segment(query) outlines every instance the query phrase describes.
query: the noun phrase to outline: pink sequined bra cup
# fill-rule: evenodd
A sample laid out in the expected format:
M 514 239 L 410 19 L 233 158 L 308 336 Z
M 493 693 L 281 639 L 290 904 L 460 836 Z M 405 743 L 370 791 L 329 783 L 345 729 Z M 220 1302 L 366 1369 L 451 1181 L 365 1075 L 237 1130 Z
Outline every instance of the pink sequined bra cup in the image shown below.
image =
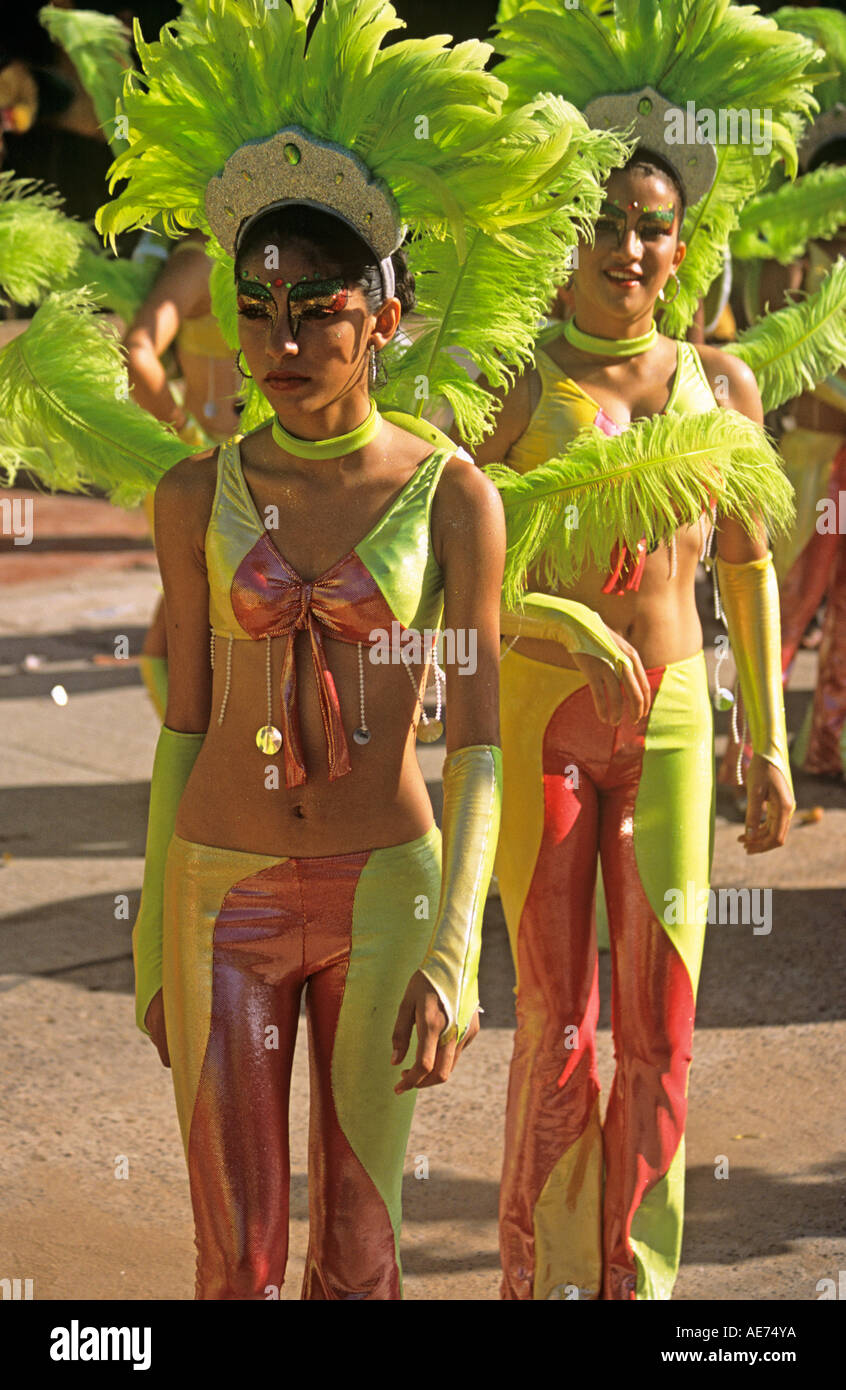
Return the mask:
M 267 641 L 268 674 L 270 669 L 270 639 L 285 638 L 281 683 L 281 731 L 274 728 L 269 707 L 267 723 L 256 737 L 260 750 L 271 754 L 283 746 L 286 786 L 295 787 L 307 781 L 299 724 L 294 644 L 298 631 L 308 633 L 326 743 L 330 781 L 350 772 L 350 759 L 335 683 L 327 662 L 323 634 L 341 642 L 370 646 L 397 621 L 402 629 L 433 630 L 439 626 L 443 603 L 443 579 L 431 546 L 430 523 L 432 501 L 442 469 L 455 448 L 440 448 L 425 459 L 366 537 L 317 578 L 305 581 L 283 557 L 262 523 L 243 474 L 237 438 L 220 447 L 216 492 L 205 540 L 213 656 L 215 637 L 228 637 L 227 670 L 231 672 L 232 640 Z M 217 720 L 223 722 L 226 695 Z

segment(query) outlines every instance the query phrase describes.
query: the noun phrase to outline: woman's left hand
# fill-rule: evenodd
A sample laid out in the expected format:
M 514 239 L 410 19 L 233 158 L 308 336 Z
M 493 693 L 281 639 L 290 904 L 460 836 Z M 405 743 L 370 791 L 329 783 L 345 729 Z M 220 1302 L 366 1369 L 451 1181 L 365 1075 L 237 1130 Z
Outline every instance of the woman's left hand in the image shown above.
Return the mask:
M 412 1067 L 402 1072 L 401 1079 L 393 1089 L 399 1095 L 413 1088 L 422 1088 L 443 1083 L 448 1079 L 462 1051 L 478 1033 L 480 1028 L 478 1012 L 474 1013 L 467 1031 L 460 1044 L 453 1041 L 440 1045 L 439 1040 L 448 1023 L 438 995 L 425 975 L 418 970 L 411 978 L 400 1005 L 392 1036 L 392 1065 L 399 1065 L 406 1056 L 410 1043 L 413 1029 L 416 1024 L 418 1039 L 416 1057 Z
M 788 784 L 782 773 L 770 761 L 755 753 L 746 772 L 747 804 L 745 831 L 738 839 L 745 847 L 747 854 L 762 853 L 784 844 L 790 822 L 795 806 Z

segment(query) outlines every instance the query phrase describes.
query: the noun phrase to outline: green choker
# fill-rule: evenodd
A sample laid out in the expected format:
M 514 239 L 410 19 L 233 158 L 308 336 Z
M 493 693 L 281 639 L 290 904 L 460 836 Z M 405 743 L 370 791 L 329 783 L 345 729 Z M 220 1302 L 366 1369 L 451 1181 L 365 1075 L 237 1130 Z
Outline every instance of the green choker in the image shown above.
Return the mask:
M 619 358 L 624 358 L 644 353 L 654 346 L 658 335 L 657 328 L 654 318 L 649 331 L 638 337 L 617 340 L 598 337 L 584 333 L 575 324 L 574 319 L 569 319 L 564 326 L 564 336 L 571 345 L 587 353 Z
M 272 426 L 272 436 L 275 443 L 293 456 L 310 459 L 327 459 L 336 458 L 351 453 L 369 443 L 379 431 L 383 422 L 374 399 L 371 403 L 369 412 L 365 420 L 352 431 L 337 437 L 317 440 L 302 439 L 288 433 L 275 417 Z

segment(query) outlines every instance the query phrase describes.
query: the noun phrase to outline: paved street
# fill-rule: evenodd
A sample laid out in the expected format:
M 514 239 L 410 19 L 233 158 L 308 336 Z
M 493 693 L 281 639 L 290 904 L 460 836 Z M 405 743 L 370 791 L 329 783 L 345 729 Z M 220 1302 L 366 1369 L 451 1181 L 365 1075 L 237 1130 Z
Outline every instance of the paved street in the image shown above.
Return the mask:
M 158 727 L 134 660 L 114 660 L 116 638 L 124 635 L 137 653 L 159 582 L 142 515 L 122 513 L 103 501 L 27 496 L 35 505 L 33 544 L 17 546 L 0 536 L 0 713 L 3 735 L 0 825 L 0 1019 L 3 1105 L 0 1120 L 0 1277 L 33 1278 L 36 1299 L 191 1299 L 193 1291 L 193 1245 L 187 1182 L 168 1073 L 133 1023 L 130 932 L 141 881 L 148 781 Z M 718 820 L 713 885 L 772 888 L 772 931 L 716 924 L 708 932 L 690 1089 L 687 1220 L 677 1299 L 815 1300 L 818 1282 L 845 1268 L 843 1076 L 846 1069 L 844 963 L 846 788 L 801 778 L 796 786 L 800 812 L 820 807 L 821 818 L 795 826 L 783 852 L 748 860 L 736 841 L 741 828 L 724 803 Z M 406 1165 L 404 1264 L 408 1299 L 495 1299 L 498 1295 L 496 1216 L 505 1089 L 511 1042 L 513 977 L 499 901 L 488 902 L 481 988 L 485 1027 L 448 1086 L 420 1094 Z M 297 1299 L 307 1236 L 306 1150 L 307 1072 L 302 1036 L 292 1097 L 292 1251 L 284 1297 Z M 817 658 L 802 652 L 788 697 L 788 727 L 798 729 Z M 603 956 L 600 1056 L 605 1088 L 612 1072 L 608 958 Z M 442 748 L 423 750 L 425 772 L 436 793 Z

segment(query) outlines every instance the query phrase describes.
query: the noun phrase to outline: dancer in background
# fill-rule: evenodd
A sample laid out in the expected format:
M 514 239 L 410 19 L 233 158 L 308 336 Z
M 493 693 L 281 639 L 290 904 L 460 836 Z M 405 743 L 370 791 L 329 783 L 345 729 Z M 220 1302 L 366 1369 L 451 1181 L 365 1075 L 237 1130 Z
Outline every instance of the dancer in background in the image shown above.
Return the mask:
M 230 437 L 238 427 L 238 394 L 241 381 L 234 354 L 225 341 L 211 307 L 209 280 L 212 263 L 204 250 L 204 237 L 195 231 L 173 245 L 167 261 L 125 335 L 130 385 L 135 401 L 160 420 L 173 426 L 182 441 L 194 450 L 209 447 Z M 144 682 L 159 717 L 163 719 L 167 701 L 167 640 L 163 600 L 159 600 L 152 623 L 145 637 L 140 662 Z M 163 359 L 172 348 L 181 380 L 178 384 L 170 379 Z M 153 495 L 144 504 L 153 531 Z
M 819 607 L 825 602 L 815 689 L 801 727 L 790 749 L 794 766 L 819 776 L 841 778 L 846 767 L 846 543 L 837 523 L 839 497 L 846 489 L 846 351 L 841 330 L 840 362 L 825 374 L 808 361 L 799 397 L 784 400 L 779 413 L 780 450 L 797 497 L 797 523 L 773 552 L 780 586 L 783 676 L 786 685 L 800 644 Z M 741 280 L 747 321 L 825 290 L 827 318 L 835 330 L 843 315 L 843 293 L 833 295 L 846 256 L 846 16 L 828 8 L 787 6 L 775 12 L 772 18 L 785 30 L 802 34 L 818 45 L 818 57 L 810 70 L 822 77 L 813 90 L 821 109 L 804 133 L 799 149 L 800 179 L 764 193 L 746 207 L 732 245 Z M 731 739 L 720 769 L 720 780 L 731 784 L 750 756 L 748 745 L 741 758 L 737 743 Z
M 780 155 L 796 158 L 782 119 L 807 112 L 811 98 L 801 70 L 813 48 L 745 8 L 698 0 L 652 8 L 619 0 L 608 17 L 560 4 L 521 8 L 499 28 L 500 74 L 516 104 L 540 90 L 566 91 L 594 126 L 632 131 L 637 148 L 608 181 L 593 244 L 581 242 L 571 283 L 574 316 L 541 336 L 533 367 L 507 395 L 495 434 L 476 455 L 511 467 L 488 469 L 501 487 L 510 536 L 502 627 L 510 642 L 500 665 L 505 807 L 496 869 L 517 971 L 517 1028 L 510 1077 L 500 1212 L 504 1298 L 669 1298 L 681 1251 L 688 1070 L 706 916 L 712 833 L 712 725 L 701 630 L 694 600 L 694 574 L 715 530 L 721 595 L 753 730 L 745 849 L 758 854 L 783 843 L 793 806 L 779 674 L 777 595 L 765 527 L 777 532 L 791 517 L 789 490 L 760 427 L 762 412 L 754 376 L 741 362 L 679 340 L 719 264 L 718 250 L 744 197 Z M 616 1077 L 601 1128 L 595 1039 L 599 1000 L 593 904 L 598 855 L 602 862 L 611 943 Z M 754 91 L 767 112 L 771 157 L 687 134 L 683 107 L 688 98 L 709 111 L 738 106 Z

